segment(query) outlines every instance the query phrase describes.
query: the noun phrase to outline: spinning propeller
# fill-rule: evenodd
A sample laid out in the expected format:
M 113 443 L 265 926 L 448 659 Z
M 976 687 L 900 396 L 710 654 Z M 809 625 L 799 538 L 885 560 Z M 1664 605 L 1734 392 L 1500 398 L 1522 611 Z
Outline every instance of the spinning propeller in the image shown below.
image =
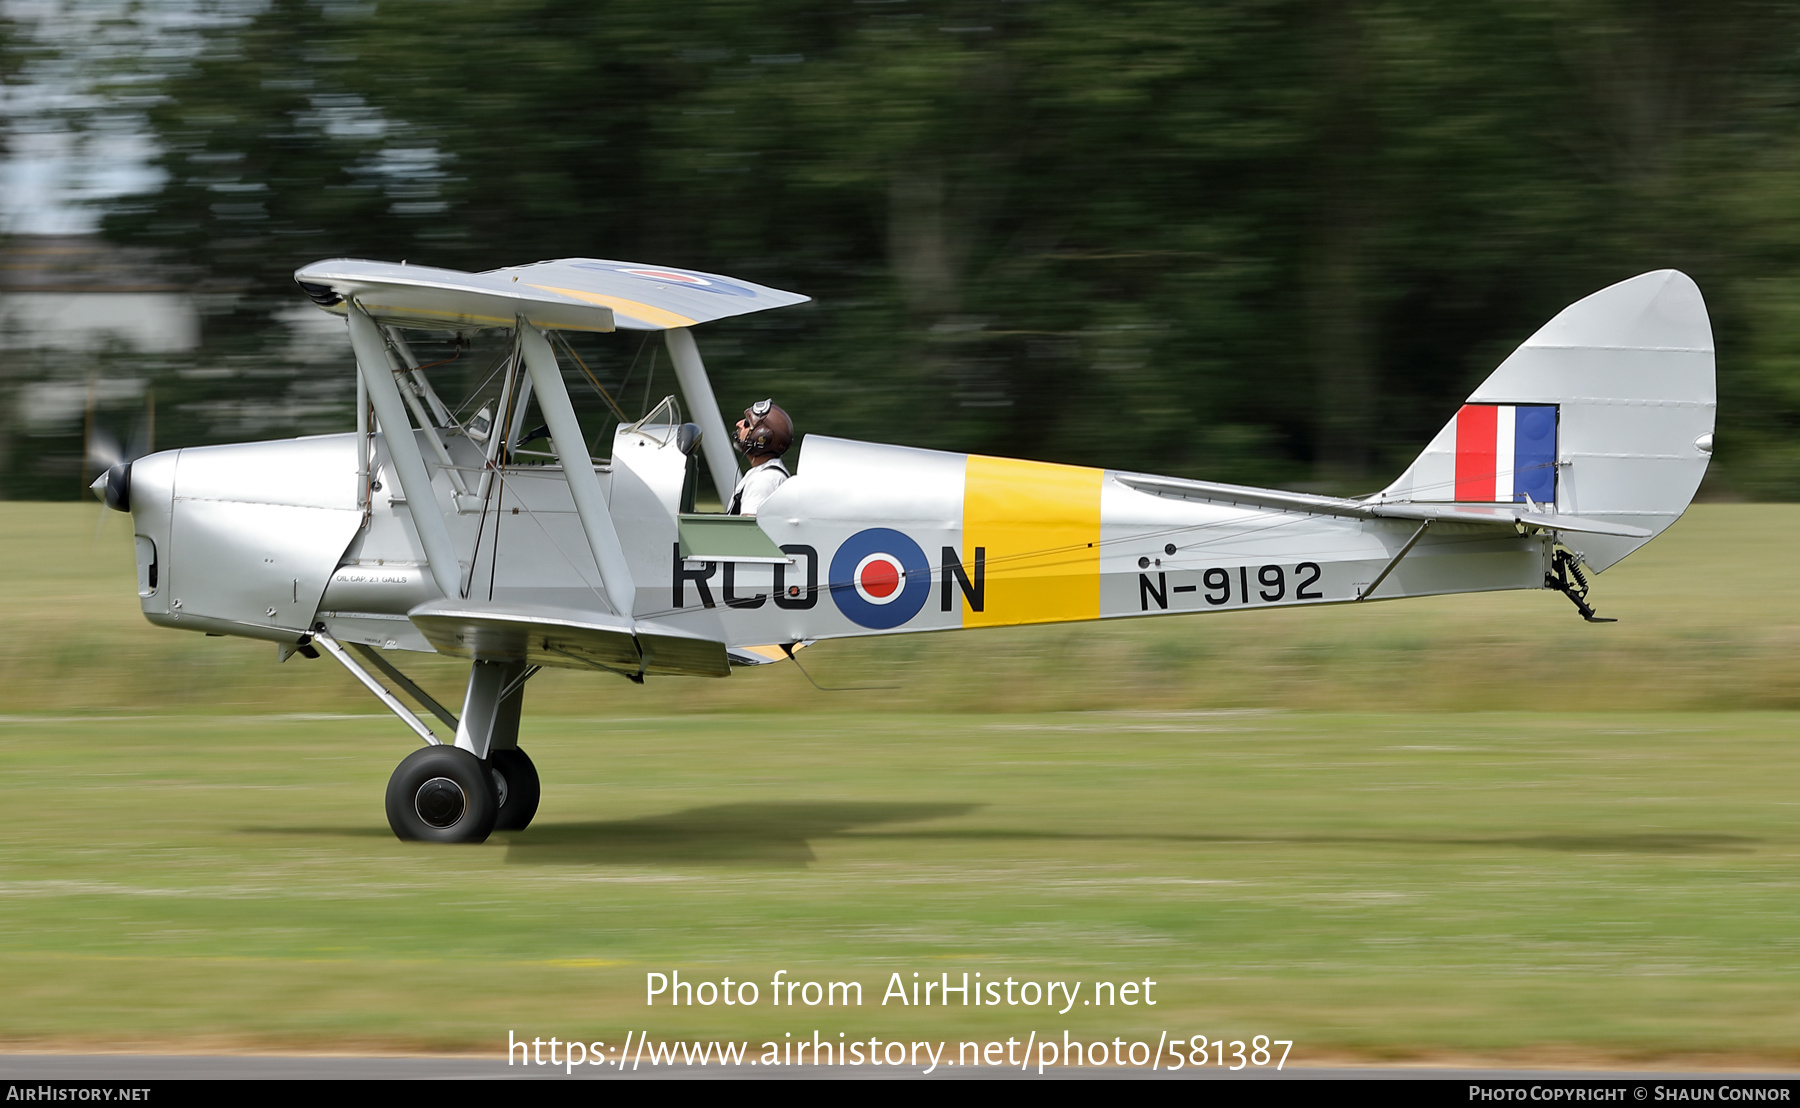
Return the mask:
M 84 469 L 100 474 L 88 487 L 107 507 L 123 512 L 130 512 L 130 479 L 132 462 L 153 451 L 154 407 L 150 406 L 138 423 L 128 443 L 122 445 L 118 437 L 109 430 L 90 421 L 84 455 Z M 106 517 L 103 512 L 96 530 L 97 537 Z

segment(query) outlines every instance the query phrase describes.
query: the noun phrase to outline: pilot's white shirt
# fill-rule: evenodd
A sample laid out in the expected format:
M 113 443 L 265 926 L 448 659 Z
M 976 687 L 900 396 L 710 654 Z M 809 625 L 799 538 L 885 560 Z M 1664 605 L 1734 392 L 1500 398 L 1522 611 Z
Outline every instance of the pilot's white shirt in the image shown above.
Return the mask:
M 774 457 L 752 468 L 739 479 L 727 509 L 730 514 L 755 515 L 760 507 L 790 476 L 779 457 Z

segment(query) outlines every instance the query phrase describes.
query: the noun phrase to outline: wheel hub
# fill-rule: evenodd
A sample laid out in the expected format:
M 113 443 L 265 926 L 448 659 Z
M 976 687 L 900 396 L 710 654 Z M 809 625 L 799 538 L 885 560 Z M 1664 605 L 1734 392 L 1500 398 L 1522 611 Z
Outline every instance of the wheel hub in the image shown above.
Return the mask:
M 451 827 L 461 820 L 468 807 L 467 798 L 461 786 L 449 778 L 440 776 L 429 779 L 420 786 L 415 795 L 414 802 L 415 809 L 421 820 L 433 827 L 443 829 Z

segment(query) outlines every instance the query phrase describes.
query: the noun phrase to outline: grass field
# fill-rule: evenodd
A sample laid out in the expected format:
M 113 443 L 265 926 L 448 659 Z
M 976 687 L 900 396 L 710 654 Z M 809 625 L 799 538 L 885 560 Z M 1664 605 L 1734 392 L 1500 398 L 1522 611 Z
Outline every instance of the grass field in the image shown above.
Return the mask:
M 0 571 L 14 633 L 0 646 L 0 773 L 10 818 L 0 833 L 0 1041 L 54 1047 L 504 1051 L 507 1033 L 620 1041 L 628 1029 L 674 1036 L 959 1038 L 1057 1034 L 1295 1039 L 1293 1064 L 1337 1058 L 1800 1064 L 1800 776 L 1797 771 L 1800 507 L 1707 506 L 1597 583 L 1598 606 L 1624 623 L 1590 628 L 1553 594 L 1466 597 L 1341 609 L 826 644 L 805 655 L 823 683 L 899 685 L 876 692 L 818 694 L 787 669 L 641 688 L 558 674 L 534 681 L 523 735 L 548 784 L 533 828 L 466 849 L 395 843 L 381 814 L 382 787 L 411 739 L 325 661 L 275 664 L 273 648 L 153 630 L 137 616 L 122 520 L 93 542 L 94 512 L 73 505 L 0 504 Z M 1156 1008 L 902 1008 L 878 1003 L 890 973 L 1041 980 L 1156 980 Z M 645 973 L 762 982 L 757 1008 L 644 1007 Z M 861 981 L 863 1007 L 787 1011 L 768 1006 L 767 981 L 782 968 L 793 978 Z

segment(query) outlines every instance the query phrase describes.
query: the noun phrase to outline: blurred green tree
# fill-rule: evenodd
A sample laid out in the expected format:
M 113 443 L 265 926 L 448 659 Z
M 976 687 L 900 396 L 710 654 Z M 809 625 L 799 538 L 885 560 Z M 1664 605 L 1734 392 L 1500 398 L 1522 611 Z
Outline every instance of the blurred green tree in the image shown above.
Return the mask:
M 1565 302 L 1645 269 L 1680 266 L 1710 295 L 1721 345 L 1721 481 L 1749 494 L 1783 496 L 1800 474 L 1797 267 L 1795 99 L 1800 96 L 1795 0 L 1431 4 L 1420 0 L 1131 0 L 1100 6 L 1064 0 L 886 0 L 876 3 L 511 0 L 273 1 L 222 7 L 201 51 L 167 66 L 146 116 L 159 141 L 163 185 L 107 215 L 108 235 L 170 250 L 232 296 L 208 341 L 254 348 L 296 265 L 340 253 L 477 269 L 552 256 L 622 257 L 733 273 L 817 296 L 814 307 L 716 326 L 701 338 L 727 407 L 776 393 L 811 431 L 1222 478 L 1367 491 L 1406 463 L 1483 374 Z M 621 342 L 607 369 L 620 381 L 637 347 Z

